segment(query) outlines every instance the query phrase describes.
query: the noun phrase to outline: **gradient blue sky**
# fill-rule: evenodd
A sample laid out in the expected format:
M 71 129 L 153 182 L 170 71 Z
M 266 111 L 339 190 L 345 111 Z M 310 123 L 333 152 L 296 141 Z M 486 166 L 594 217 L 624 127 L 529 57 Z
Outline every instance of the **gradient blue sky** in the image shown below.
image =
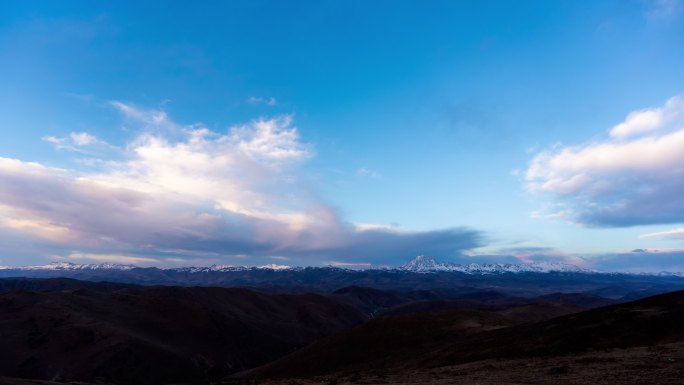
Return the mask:
M 684 2 L 677 0 L 645 1 L 281 1 L 187 2 L 78 1 L 50 2 L 0 1 L 0 265 L 24 265 L 58 260 L 89 261 L 105 260 L 158 265 L 248 264 L 397 264 L 421 252 L 457 262 L 554 260 L 611 270 L 684 270 L 684 142 L 679 139 L 684 129 Z

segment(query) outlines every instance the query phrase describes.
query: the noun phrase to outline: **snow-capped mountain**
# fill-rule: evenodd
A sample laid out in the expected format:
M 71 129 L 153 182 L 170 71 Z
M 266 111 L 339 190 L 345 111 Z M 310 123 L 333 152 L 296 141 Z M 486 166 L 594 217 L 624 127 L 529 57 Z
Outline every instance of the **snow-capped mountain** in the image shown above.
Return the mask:
M 285 270 L 292 269 L 292 266 L 273 264 L 268 264 L 266 265 L 265 265 L 257 267 L 258 269 L 277 270 Z
M 213 265 L 206 267 L 187 267 L 163 269 L 169 271 L 195 273 L 218 272 L 229 272 L 244 271 L 253 269 L 270 270 L 283 270 L 292 269 L 292 267 L 284 265 L 270 264 L 254 267 L 237 266 L 229 265 Z
M 526 273 L 530 272 L 537 273 L 561 272 L 580 273 L 589 273 L 593 271 L 580 268 L 576 266 L 562 263 L 543 262 L 528 264 L 469 264 L 463 265 L 446 262 L 439 262 L 431 257 L 422 255 L 401 266 L 399 269 L 405 271 L 422 273 L 439 272 L 459 272 L 469 274 L 492 274 L 515 273 Z
M 38 271 L 126 271 L 138 268 L 138 266 L 127 264 L 117 264 L 108 262 L 97 264 L 77 264 L 69 262 L 53 262 L 45 265 L 26 266 L 20 267 L 0 266 L 0 270 Z M 169 271 L 189 273 L 218 272 L 229 272 L 244 271 L 253 269 L 268 270 L 284 270 L 293 269 L 292 267 L 284 265 L 270 264 L 261 266 L 252 267 L 225 265 L 214 265 L 202 267 L 186 267 L 162 269 L 162 270 Z
M 514 273 L 548 273 L 553 272 L 576 273 L 598 273 L 597 271 L 584 269 L 573 265 L 553 262 L 541 262 L 526 264 L 502 264 L 498 263 L 488 264 L 459 264 L 438 261 L 431 257 L 422 255 L 397 268 L 382 267 L 362 269 L 368 271 L 380 270 L 389 271 L 423 273 L 446 272 L 456 272 L 475 275 Z M 68 262 L 55 262 L 45 265 L 18 267 L 8 267 L 0 266 L 1 271 L 32 271 L 36 272 L 45 271 L 64 272 L 71 271 L 75 272 L 82 271 L 118 271 L 122 272 L 134 269 L 138 266 L 111 263 L 89 264 L 76 264 Z M 251 267 L 226 265 L 215 265 L 204 267 L 194 267 L 162 268 L 161 271 L 191 274 L 216 272 L 221 273 L 248 271 L 252 270 L 293 271 L 300 271 L 306 268 L 274 264 Z M 335 269 L 346 270 L 333 266 L 313 268 L 314 269 Z M 677 273 L 661 273 L 657 275 L 681 275 Z
M 185 267 L 166 269 L 165 270 L 180 272 L 193 273 L 220 272 L 241 271 L 249 269 L 248 268 L 239 266 L 225 265 L 210 265 L 212 266 L 198 267 Z
M 53 262 L 45 265 L 41 265 L 20 267 L 7 267 L 4 269 L 29 270 L 41 270 L 64 271 L 93 270 L 108 270 L 127 271 L 137 267 L 133 265 L 116 264 L 107 262 L 98 264 L 76 264 L 69 262 Z
M 457 266 L 450 263 L 442 263 L 438 262 L 432 257 L 421 255 L 415 258 L 402 266 L 398 269 L 402 270 L 414 272 L 423 272 L 446 271 L 451 271 L 454 266 Z

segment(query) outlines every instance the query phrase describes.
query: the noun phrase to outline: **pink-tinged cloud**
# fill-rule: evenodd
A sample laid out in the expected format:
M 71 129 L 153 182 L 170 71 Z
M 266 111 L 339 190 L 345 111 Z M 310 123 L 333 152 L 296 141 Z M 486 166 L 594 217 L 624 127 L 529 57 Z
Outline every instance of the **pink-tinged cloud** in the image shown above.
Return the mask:
M 667 101 L 664 106 L 630 113 L 624 121 L 611 129 L 609 138 L 577 146 L 557 146 L 539 153 L 531 161 L 525 175 L 526 183 L 529 190 L 535 193 L 546 194 L 554 200 L 554 206 L 569 219 L 588 225 L 616 227 L 649 224 L 684 222 L 684 165 L 684 100 L 680 97 L 674 97 Z
M 331 260 L 355 263 L 384 262 L 411 257 L 423 253 L 448 256 L 481 245 L 481 233 L 472 230 L 459 229 L 419 232 L 378 227 L 369 228 L 356 226 L 341 219 L 335 210 L 309 191 L 301 180 L 301 163 L 314 156 L 311 146 L 302 142 L 290 116 L 254 120 L 219 133 L 197 125 L 183 126 L 173 122 L 164 111 L 146 111 L 117 101 L 114 105 L 132 123 L 137 123 L 142 132 L 132 141 L 121 147 L 116 159 L 98 159 L 87 172 L 57 168 L 10 158 L 0 158 L 0 227 L 4 234 L 16 234 L 35 244 L 43 244 L 47 255 L 58 249 L 62 256 L 76 255 L 87 256 L 108 255 L 148 261 L 177 261 L 185 258 L 232 262 L 251 265 L 263 264 L 265 258 L 278 258 L 301 264 L 318 264 Z M 68 141 L 70 145 L 84 147 L 103 143 L 88 133 L 78 133 L 62 140 L 51 141 L 58 147 Z

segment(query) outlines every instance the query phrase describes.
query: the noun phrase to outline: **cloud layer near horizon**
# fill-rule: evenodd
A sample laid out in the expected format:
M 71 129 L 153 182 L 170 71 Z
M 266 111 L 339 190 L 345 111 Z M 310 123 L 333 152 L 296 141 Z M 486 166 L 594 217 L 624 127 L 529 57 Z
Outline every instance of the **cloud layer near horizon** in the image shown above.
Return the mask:
M 554 211 L 545 215 L 566 218 L 590 226 L 613 227 L 684 222 L 684 129 L 684 98 L 676 95 L 659 108 L 650 108 L 631 112 L 626 119 L 611 129 L 609 138 L 577 146 L 557 146 L 537 154 L 532 160 L 525 174 L 527 186 L 531 191 L 550 194 L 554 201 Z
M 218 133 L 198 125 L 183 126 L 175 123 L 163 111 L 140 109 L 118 101 L 111 104 L 141 130 L 138 136 L 124 147 L 114 147 L 88 133 L 73 133 L 66 138 L 44 137 L 59 149 L 93 155 L 89 147 L 98 146 L 118 152 L 116 159 L 104 157 L 86 159 L 95 171 L 80 171 L 56 168 L 16 159 L 0 158 L 0 225 L 4 232 L 28 237 L 76 258 L 91 255 L 93 260 L 109 256 L 116 261 L 118 255 L 149 261 L 188 263 L 195 261 L 253 264 L 287 260 L 294 264 L 313 264 L 341 262 L 391 263 L 423 253 L 449 257 L 481 245 L 482 234 L 468 228 L 421 232 L 378 226 L 356 226 L 342 220 L 334 209 L 310 192 L 301 181 L 299 165 L 313 155 L 311 147 L 301 142 L 290 116 L 254 120 L 247 124 L 230 128 L 227 133 Z

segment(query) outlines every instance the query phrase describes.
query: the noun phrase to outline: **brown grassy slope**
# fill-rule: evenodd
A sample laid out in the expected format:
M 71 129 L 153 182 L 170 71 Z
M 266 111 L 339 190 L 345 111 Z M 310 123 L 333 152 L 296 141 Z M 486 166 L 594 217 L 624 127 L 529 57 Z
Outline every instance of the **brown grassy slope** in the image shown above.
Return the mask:
M 244 289 L 155 287 L 125 289 L 108 292 L 84 290 L 53 292 L 9 292 L 0 294 L 0 375 L 41 379 L 72 379 L 87 380 L 100 377 L 112 382 L 131 384 L 148 384 L 202 380 L 221 376 L 271 361 L 321 337 L 362 322 L 366 317 L 354 308 L 321 295 L 267 295 Z
M 246 373 L 247 377 L 270 378 L 304 377 L 365 371 L 439 367 L 491 359 L 509 359 L 533 357 L 548 357 L 596 349 L 621 348 L 659 344 L 684 340 L 684 290 L 625 304 L 609 306 L 551 319 L 547 321 L 510 326 L 521 318 L 519 313 L 512 319 L 508 317 L 522 309 L 509 309 L 502 312 L 455 311 L 437 314 L 425 314 L 376 320 L 339 334 L 326 338 L 273 363 Z M 539 317 L 539 308 L 529 309 L 535 317 Z

